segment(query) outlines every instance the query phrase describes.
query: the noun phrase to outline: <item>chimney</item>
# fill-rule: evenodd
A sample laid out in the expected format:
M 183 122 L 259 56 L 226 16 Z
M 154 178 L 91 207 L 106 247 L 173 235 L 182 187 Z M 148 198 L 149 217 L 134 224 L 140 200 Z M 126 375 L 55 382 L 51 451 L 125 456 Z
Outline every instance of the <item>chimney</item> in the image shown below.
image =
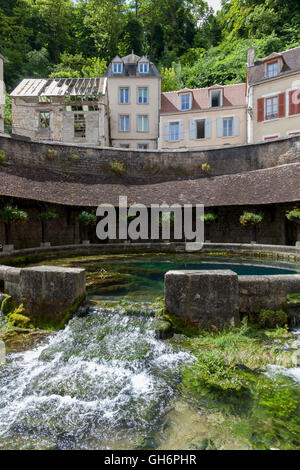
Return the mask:
M 255 53 L 255 49 L 254 47 L 250 47 L 248 50 L 247 54 L 248 58 L 248 67 L 253 67 L 254 65 Z

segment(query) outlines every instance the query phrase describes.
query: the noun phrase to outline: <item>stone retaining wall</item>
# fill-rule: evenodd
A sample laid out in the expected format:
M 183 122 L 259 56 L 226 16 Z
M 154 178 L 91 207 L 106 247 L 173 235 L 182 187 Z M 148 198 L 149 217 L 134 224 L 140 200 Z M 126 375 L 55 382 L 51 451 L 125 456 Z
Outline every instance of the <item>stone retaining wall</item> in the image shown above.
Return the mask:
M 129 178 L 146 182 L 185 178 L 188 176 L 196 178 L 241 173 L 300 161 L 300 137 L 283 138 L 270 142 L 187 151 L 166 151 L 150 150 L 146 151 L 109 148 L 103 148 L 86 145 L 48 143 L 12 138 L 8 136 L 0 135 L 0 149 L 6 153 L 8 165 L 27 166 L 47 169 L 61 173 L 80 175 L 86 174 L 112 178 L 113 174 L 109 165 L 113 162 L 117 161 L 124 164 L 125 172 L 122 179 Z M 207 163 L 211 166 L 208 173 L 203 172 L 201 167 L 202 163 Z

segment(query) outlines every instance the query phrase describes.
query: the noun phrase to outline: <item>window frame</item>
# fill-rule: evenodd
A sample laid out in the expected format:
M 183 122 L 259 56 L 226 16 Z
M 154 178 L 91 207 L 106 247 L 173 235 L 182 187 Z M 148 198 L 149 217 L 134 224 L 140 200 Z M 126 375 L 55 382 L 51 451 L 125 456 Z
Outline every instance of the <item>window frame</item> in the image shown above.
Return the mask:
M 212 89 L 214 90 L 210 90 L 210 108 L 215 109 L 222 108 L 223 106 L 223 90 L 221 89 Z M 219 105 L 217 106 L 213 106 L 213 95 L 214 93 L 218 93 L 219 95 Z
M 130 115 L 125 113 L 126 114 L 119 114 L 119 132 L 130 132 Z M 128 118 L 128 129 L 122 130 L 121 127 L 122 118 L 126 118 L 124 117 Z
M 266 77 L 269 78 L 273 78 L 278 76 L 279 74 L 279 61 L 277 60 L 272 62 L 266 63 Z M 276 64 L 276 73 L 269 74 L 269 67 L 274 67 Z
M 202 140 L 207 138 L 206 135 L 206 124 L 207 118 L 197 118 L 199 119 L 195 119 L 196 125 L 196 139 L 194 140 Z M 204 137 L 198 137 L 198 122 L 203 122 L 204 126 Z
M 128 86 L 120 86 L 119 89 L 119 104 L 122 105 L 126 105 L 130 104 L 130 87 Z M 126 102 L 127 101 L 122 102 L 121 99 L 121 94 L 123 90 L 127 90 L 128 92 L 128 101 Z
M 223 117 L 222 120 L 223 126 L 222 124 L 222 129 L 223 137 L 234 137 L 234 117 Z M 231 128 L 231 133 L 229 133 L 230 127 L 228 123 L 230 122 L 232 123 Z M 225 123 L 227 123 L 226 126 L 226 133 L 225 130 Z
M 74 113 L 74 138 L 82 139 L 86 139 L 86 114 L 82 112 L 80 113 Z M 76 121 L 76 119 L 78 123 L 78 117 L 78 116 L 82 116 L 83 118 L 79 120 L 79 122 L 84 122 L 84 135 L 80 136 L 76 135 L 76 131 L 75 127 Z
M 183 111 L 187 111 L 191 110 L 192 106 L 192 94 L 189 92 L 185 93 L 180 93 L 180 110 Z M 187 108 L 183 108 L 183 98 L 185 98 L 188 97 L 188 103 L 189 107 Z
M 139 62 L 138 69 L 140 74 L 144 74 L 149 73 L 149 62 L 141 62 L 140 64 Z M 141 69 L 142 66 L 142 71 Z M 146 71 L 145 69 L 146 67 Z
M 180 140 L 180 121 L 172 121 L 174 122 L 169 122 L 169 133 L 168 140 L 171 142 L 176 142 Z M 175 126 L 176 124 L 178 131 L 178 138 L 172 139 L 172 134 L 171 130 L 173 126 Z
M 113 65 L 113 74 L 121 74 L 123 71 L 123 63 L 121 62 L 115 62 L 111 65 Z M 118 70 L 115 70 L 115 66 L 116 68 Z M 119 69 L 120 66 L 120 71 Z
M 149 115 L 147 114 L 141 114 L 137 115 L 137 132 L 142 133 L 148 133 L 149 131 Z M 147 119 L 147 129 L 140 130 L 139 127 L 139 122 L 140 118 L 145 118 Z M 144 119 L 143 120 L 142 122 L 144 123 Z M 143 125 L 142 127 L 144 127 Z
M 279 95 L 277 95 L 275 96 L 266 97 L 265 99 L 265 121 L 269 121 L 280 118 L 279 117 Z M 271 107 L 273 112 L 268 114 L 268 102 L 271 101 L 272 101 L 272 103 Z M 277 106 L 276 104 L 277 113 L 274 113 L 274 106 L 273 101 L 276 100 L 277 100 Z
M 51 126 L 51 111 L 45 110 L 41 111 L 39 111 L 39 130 L 45 131 L 49 130 L 50 132 Z M 43 119 L 42 120 L 42 115 L 44 115 L 47 114 L 50 116 L 46 119 L 48 120 L 48 126 L 47 124 L 44 128 L 42 124 L 42 123 L 45 118 Z
M 141 86 L 137 87 L 137 103 L 138 105 L 142 105 L 149 104 L 149 87 L 146 86 L 142 87 L 144 86 Z M 144 102 L 139 102 L 139 91 L 142 90 L 146 90 L 147 94 L 147 100 L 146 102 L 142 101 Z

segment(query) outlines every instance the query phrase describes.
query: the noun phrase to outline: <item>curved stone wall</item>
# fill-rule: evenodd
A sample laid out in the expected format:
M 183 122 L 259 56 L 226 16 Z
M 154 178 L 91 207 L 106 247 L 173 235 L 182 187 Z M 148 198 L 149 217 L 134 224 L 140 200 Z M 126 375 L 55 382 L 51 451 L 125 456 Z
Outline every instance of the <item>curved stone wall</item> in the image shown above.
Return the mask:
M 300 137 L 285 138 L 270 142 L 237 146 L 188 151 L 162 151 L 152 150 L 145 151 L 95 147 L 86 145 L 78 146 L 74 144 L 58 144 L 32 141 L 0 135 L 0 150 L 4 151 L 6 159 L 5 165 L 24 166 L 47 169 L 61 173 L 75 175 L 96 175 L 108 180 L 114 178 L 133 179 L 140 182 L 161 181 L 173 179 L 181 179 L 234 174 L 257 170 L 300 161 Z M 209 171 L 203 171 L 202 164 L 209 164 Z M 116 161 L 120 165 L 113 165 Z

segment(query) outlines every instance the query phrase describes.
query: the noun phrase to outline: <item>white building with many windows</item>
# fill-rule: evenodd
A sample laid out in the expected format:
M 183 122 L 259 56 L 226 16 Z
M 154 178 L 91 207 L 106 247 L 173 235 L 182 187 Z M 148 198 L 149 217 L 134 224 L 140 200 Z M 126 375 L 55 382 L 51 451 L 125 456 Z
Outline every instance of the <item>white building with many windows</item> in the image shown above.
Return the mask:
M 161 77 L 154 64 L 149 61 L 147 57 L 139 57 L 133 53 L 125 57 L 121 58 L 118 56 L 113 59 L 106 72 L 105 77 L 107 77 L 107 91 L 109 111 L 110 127 L 110 140 L 113 147 L 140 149 L 156 149 L 159 135 L 159 120 L 161 89 Z

